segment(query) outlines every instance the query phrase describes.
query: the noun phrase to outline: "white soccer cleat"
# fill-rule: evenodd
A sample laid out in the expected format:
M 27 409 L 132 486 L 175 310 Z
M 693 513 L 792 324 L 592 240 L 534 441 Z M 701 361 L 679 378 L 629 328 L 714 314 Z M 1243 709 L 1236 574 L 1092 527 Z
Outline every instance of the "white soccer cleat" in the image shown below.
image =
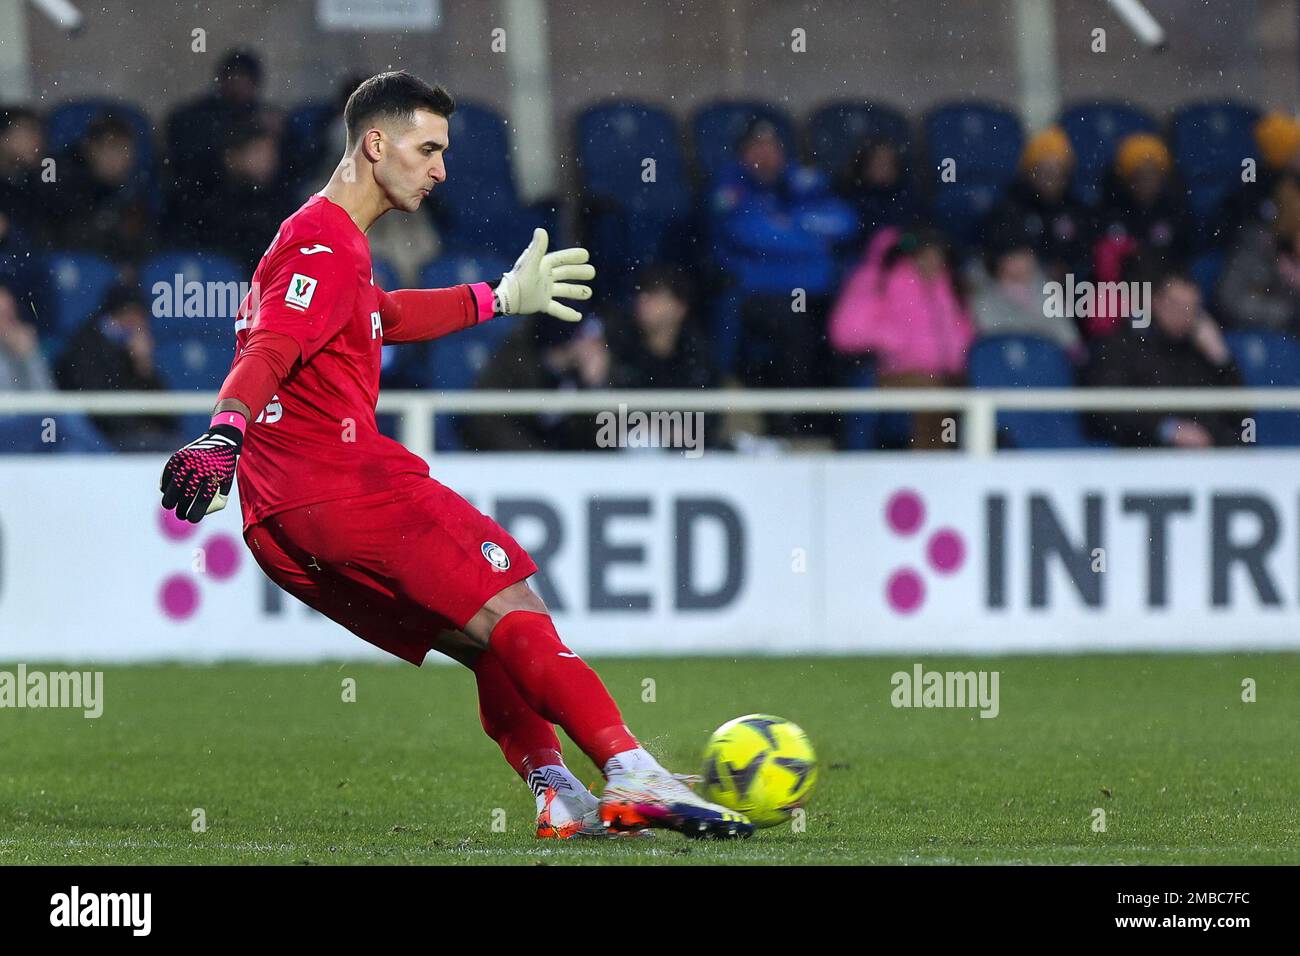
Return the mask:
M 623 772 L 610 777 L 599 804 L 600 817 L 611 830 L 620 831 L 651 827 L 670 829 L 692 838 L 730 838 L 751 836 L 755 828 L 751 821 L 743 814 L 709 802 L 694 792 L 677 776 L 657 770 Z
M 561 795 L 552 787 L 546 789 L 543 806 L 537 818 L 536 837 L 540 839 L 570 839 L 651 836 L 649 830 L 613 831 L 606 827 L 601 819 L 598 802 L 595 796 L 587 792 L 575 798 L 571 795 Z

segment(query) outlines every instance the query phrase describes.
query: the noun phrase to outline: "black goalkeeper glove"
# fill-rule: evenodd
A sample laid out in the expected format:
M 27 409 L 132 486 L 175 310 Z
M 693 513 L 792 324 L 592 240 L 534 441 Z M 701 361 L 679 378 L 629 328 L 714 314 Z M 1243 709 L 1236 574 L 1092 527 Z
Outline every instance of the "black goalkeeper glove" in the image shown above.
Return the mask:
M 242 447 L 243 433 L 233 425 L 219 424 L 212 426 L 198 439 L 174 453 L 165 466 L 160 483 L 163 509 L 175 511 L 177 517 L 197 524 L 205 515 L 224 509 L 233 486 L 237 460 Z

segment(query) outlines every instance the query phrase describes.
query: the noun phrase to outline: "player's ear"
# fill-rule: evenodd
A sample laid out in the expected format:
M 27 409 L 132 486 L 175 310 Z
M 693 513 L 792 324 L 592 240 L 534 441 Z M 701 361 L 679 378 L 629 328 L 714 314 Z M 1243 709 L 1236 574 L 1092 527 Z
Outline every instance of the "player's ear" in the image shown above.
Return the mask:
M 379 161 L 382 156 L 384 141 L 384 135 L 380 129 L 372 127 L 365 132 L 361 140 L 362 152 L 366 159 L 373 163 Z

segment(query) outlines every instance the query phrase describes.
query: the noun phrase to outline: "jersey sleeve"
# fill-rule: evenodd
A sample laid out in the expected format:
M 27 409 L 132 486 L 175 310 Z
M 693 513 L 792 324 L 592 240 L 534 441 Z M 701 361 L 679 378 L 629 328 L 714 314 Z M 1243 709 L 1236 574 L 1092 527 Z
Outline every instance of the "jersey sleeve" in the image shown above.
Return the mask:
M 273 263 L 261 290 L 254 329 L 264 329 L 289 336 L 298 343 L 304 364 L 323 349 L 346 325 L 353 311 L 360 284 L 354 264 L 347 256 L 319 243 L 308 246 L 293 243 L 286 255 Z

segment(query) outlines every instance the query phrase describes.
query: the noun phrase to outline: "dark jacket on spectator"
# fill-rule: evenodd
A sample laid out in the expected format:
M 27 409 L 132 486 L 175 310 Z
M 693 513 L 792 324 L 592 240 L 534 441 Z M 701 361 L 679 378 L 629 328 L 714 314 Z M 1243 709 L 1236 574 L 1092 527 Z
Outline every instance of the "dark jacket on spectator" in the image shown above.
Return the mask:
M 598 428 L 594 414 L 543 414 L 495 414 L 458 416 L 459 431 L 467 449 L 483 451 L 587 450 L 596 448 Z M 546 365 L 544 343 L 555 339 L 566 330 L 555 319 L 530 317 L 519 322 L 484 365 L 475 384 L 475 388 L 493 390 L 573 390 L 581 386 L 571 373 L 556 375 Z M 538 323 L 550 323 L 549 328 Z
M 138 264 L 153 251 L 156 237 L 155 214 L 150 202 L 149 183 L 135 177 L 120 185 L 108 185 L 95 179 L 80 156 L 74 152 L 60 166 L 55 242 L 59 248 L 98 253 L 120 263 Z
M 1225 265 L 1216 291 L 1217 313 L 1223 320 L 1226 327 L 1247 331 L 1263 331 L 1295 334 L 1300 328 L 1300 288 L 1284 276 L 1277 240 L 1271 230 L 1260 225 L 1244 228 Z
M 1143 334 L 1131 329 L 1095 342 L 1093 355 L 1082 378 L 1088 386 L 1118 388 L 1151 388 L 1232 387 L 1242 385 L 1240 373 L 1232 362 L 1216 367 L 1190 340 L 1175 340 L 1161 334 L 1154 325 Z M 1209 431 L 1217 446 L 1240 444 L 1242 412 L 1181 412 L 1097 413 L 1089 417 L 1090 429 L 1099 437 L 1122 446 L 1151 447 L 1162 445 L 1161 428 L 1166 419 L 1174 417 L 1196 421 Z
M 1187 207 L 1174 185 L 1167 187 L 1151 208 L 1138 206 L 1124 186 L 1112 175 L 1096 219 L 1096 227 L 1092 234 L 1095 241 L 1114 240 L 1128 236 L 1137 242 L 1137 254 L 1179 262 L 1184 261 L 1192 251 L 1193 227 Z M 1099 276 L 1104 281 L 1116 281 L 1119 276 Z
M 1094 228 L 1091 213 L 1068 194 L 1058 201 L 1045 200 L 1027 183 L 1018 178 L 1010 188 L 1001 204 L 995 208 L 986 229 L 990 235 L 1022 235 L 1038 254 L 1048 273 L 1053 277 L 1070 271 L 1080 278 L 1087 274 Z
M 155 369 L 143 374 L 133 360 L 125 343 L 106 331 L 106 316 L 96 316 L 87 321 L 73 337 L 57 364 L 55 374 L 60 388 L 67 390 L 104 391 L 120 390 L 163 391 L 168 387 Z M 121 450 L 172 450 L 179 440 L 178 423 L 174 417 L 166 415 L 104 415 L 92 417 L 93 424 Z

